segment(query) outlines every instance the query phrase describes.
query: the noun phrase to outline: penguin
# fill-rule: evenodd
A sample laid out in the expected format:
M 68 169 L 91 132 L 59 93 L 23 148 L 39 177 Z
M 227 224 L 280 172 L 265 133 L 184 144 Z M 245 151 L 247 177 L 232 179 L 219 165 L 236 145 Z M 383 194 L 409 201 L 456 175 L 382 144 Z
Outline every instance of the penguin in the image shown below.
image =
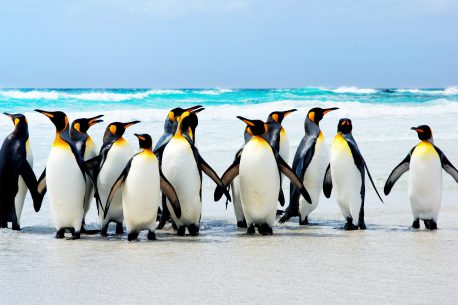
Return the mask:
M 297 109 L 292 109 L 285 111 L 275 111 L 269 114 L 267 119 L 268 127 L 268 132 L 261 137 L 265 138 L 274 149 L 287 163 L 289 159 L 289 142 L 287 134 L 281 124 L 284 118 L 293 112 L 297 111 Z M 242 228 L 247 228 L 247 224 L 244 215 L 240 196 L 239 181 L 239 177 L 236 177 L 230 184 L 232 193 L 233 205 L 237 223 L 237 227 Z M 245 145 L 252 138 L 248 131 L 248 127 L 246 127 L 244 133 Z M 284 206 L 285 202 L 284 195 L 281 187 L 280 189 L 279 196 L 279 201 L 281 206 Z M 238 158 L 239 150 L 236 154 L 234 160 Z
M 66 114 L 60 111 L 51 112 L 37 109 L 34 110 L 48 117 L 56 127 L 56 136 L 49 155 L 46 167 L 38 182 L 38 192 L 42 194 L 48 191 L 51 213 L 53 217 L 56 229 L 56 238 L 64 238 L 65 229 L 70 229 L 74 239 L 80 239 L 80 232 L 84 215 L 84 200 L 86 189 L 86 177 L 91 178 L 93 185 L 95 183 L 82 157 L 79 153 L 69 134 L 69 123 Z M 100 200 L 98 196 L 97 188 L 95 186 L 95 194 L 97 202 L 100 206 Z
M 281 124 L 284 118 L 298 109 L 291 109 L 286 111 L 277 111 L 270 113 L 267 119 L 267 123 L 269 123 L 268 137 L 270 142 L 271 146 L 278 150 L 280 155 L 284 161 L 289 162 L 289 140 L 286 131 Z M 272 128 L 276 125 L 279 128 Z
M 102 203 L 106 203 L 110 192 L 113 185 L 122 172 L 128 162 L 135 153 L 127 141 L 123 137 L 125 130 L 129 127 L 141 121 L 132 121 L 126 123 L 116 122 L 110 123 L 107 127 L 103 139 L 103 143 L 99 155 L 87 161 L 88 166 L 93 172 L 94 178 L 96 181 Z M 108 226 L 110 222 L 116 222 L 116 234 L 124 234 L 123 223 L 123 216 L 121 192 L 117 191 L 111 201 L 110 211 L 104 216 L 105 206 L 98 210 L 101 228 L 100 232 L 102 236 L 107 236 Z
M 152 140 L 149 134 L 135 134 L 139 141 L 140 151 L 133 157 L 129 161 L 119 177 L 112 187 L 106 203 L 105 217 L 109 211 L 110 204 L 117 191 L 122 187 L 122 201 L 124 216 L 128 236 L 128 241 L 136 240 L 141 230 L 148 230 L 147 240 L 156 240 L 155 230 L 157 214 L 160 200 L 160 190 L 168 197 L 176 216 L 181 217 L 181 210 L 176 192 L 173 187 L 167 180 L 160 171 L 158 159 L 152 150 Z
M 442 199 L 442 167 L 458 184 L 458 172 L 445 155 L 434 143 L 431 128 L 425 124 L 420 126 L 410 128 L 417 132 L 420 143 L 411 149 L 409 153 L 403 161 L 393 169 L 385 184 L 384 189 L 385 196 L 389 194 L 396 181 L 406 172 L 410 170 L 409 178 L 408 193 L 414 220 L 411 226 L 415 229 L 420 228 L 420 220 L 423 220 L 426 229 L 437 230 L 437 221 Z
M 292 168 L 298 177 L 302 180 L 304 185 L 308 190 L 312 200 L 312 204 L 307 204 L 299 195 L 297 188 L 292 183 L 290 186 L 290 200 L 289 205 L 285 210 L 284 215 L 280 218 L 279 222 L 284 223 L 294 216 L 299 216 L 299 225 L 305 225 L 309 224 L 308 219 L 308 215 L 317 207 L 322 189 L 322 183 L 327 165 L 329 162 L 329 156 L 324 137 L 319 125 L 324 116 L 330 112 L 339 109 L 335 107 L 323 109 L 317 107 L 309 110 L 305 119 L 304 124 L 305 134 L 300 143 L 296 151 L 293 162 Z
M 84 162 L 97 156 L 97 148 L 91 137 L 86 133 L 91 126 L 104 121 L 100 119 L 103 115 L 99 115 L 91 118 L 81 118 L 73 121 L 71 127 L 70 132 L 70 136 L 78 151 L 83 158 Z M 86 190 L 84 202 L 84 211 L 83 222 L 81 232 L 86 234 L 87 230 L 85 228 L 85 219 L 86 215 L 89 210 L 94 193 L 92 182 L 90 180 L 88 176 L 86 179 Z
M 366 229 L 364 218 L 365 182 L 365 173 L 366 171 L 371 183 L 377 195 L 382 203 L 384 203 L 376 188 L 366 163 L 352 135 L 352 123 L 350 119 L 344 118 L 339 121 L 336 135 L 331 145 L 330 162 L 327 167 L 323 183 L 323 190 L 326 197 L 330 197 L 333 187 L 335 188 L 335 195 L 342 213 L 346 221 L 344 228 L 346 230 Z M 359 223 L 354 224 L 353 220 L 357 218 Z
M 270 235 L 273 233 L 272 228 L 275 218 L 277 210 L 276 205 L 280 188 L 280 175 L 282 173 L 294 183 L 308 202 L 311 202 L 308 192 L 300 180 L 289 166 L 263 136 L 268 132 L 268 124 L 258 120 L 251 120 L 238 116 L 236 117 L 247 124 L 249 133 L 251 138 L 241 151 L 238 157 L 226 171 L 222 178 L 224 185 L 228 185 L 237 175 L 240 179 L 240 194 L 243 210 L 247 224 L 247 234 L 255 234 L 255 225 L 261 235 Z M 221 198 L 223 189 L 218 186 L 215 191 L 214 196 L 215 202 Z
M 201 212 L 202 171 L 214 181 L 218 186 L 223 187 L 223 192 L 230 201 L 230 195 L 219 177 L 213 169 L 203 159 L 193 141 L 197 119 L 195 113 L 197 110 L 192 111 L 186 111 L 179 117 L 178 122 L 177 130 L 175 134 L 166 146 L 162 155 L 162 163 L 161 167 L 164 175 L 174 188 L 178 196 L 181 207 L 181 217 L 178 217 L 171 208 L 169 199 L 167 202 L 167 206 L 173 220 L 177 227 L 177 235 L 184 236 L 187 228 L 190 235 L 195 236 L 199 235 Z M 203 110 L 202 107 L 199 111 Z
M 159 164 L 161 164 L 161 158 L 163 150 L 175 133 L 177 129 L 178 123 L 178 119 L 184 111 L 193 111 L 202 108 L 201 104 L 185 109 L 178 107 L 170 110 L 167 115 L 164 124 L 164 131 L 159 139 L 156 144 L 153 151 L 159 160 Z M 166 195 L 161 195 L 162 201 L 161 200 L 162 212 L 159 207 L 160 216 L 160 220 L 157 229 L 162 229 L 170 218 L 170 214 L 167 208 L 166 201 Z
M 37 191 L 37 179 L 33 171 L 33 159 L 32 152 L 29 140 L 28 123 L 26 117 L 21 114 L 15 114 L 3 113 L 13 121 L 14 127 L 14 131 L 6 137 L 0 150 L 0 228 L 7 228 L 8 221 L 12 223 L 12 230 L 20 230 L 20 219 L 27 190 L 29 188 L 32 198 L 35 211 L 38 212 L 41 207 L 42 198 Z

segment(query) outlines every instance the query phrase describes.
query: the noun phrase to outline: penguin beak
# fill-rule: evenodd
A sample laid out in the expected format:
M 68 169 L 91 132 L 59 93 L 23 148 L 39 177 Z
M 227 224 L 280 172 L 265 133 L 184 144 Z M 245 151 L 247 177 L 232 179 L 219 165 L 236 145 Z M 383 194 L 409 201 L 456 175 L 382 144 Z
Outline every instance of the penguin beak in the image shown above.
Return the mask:
M 283 117 L 285 117 L 294 112 L 298 110 L 296 109 L 291 109 L 283 112 Z
M 197 106 L 193 106 L 189 108 L 185 109 L 185 111 L 194 112 L 194 110 L 196 110 L 200 108 L 203 108 L 203 106 L 199 105 L 195 105 Z
M 340 109 L 337 107 L 331 107 L 333 108 L 328 108 L 323 110 L 323 115 L 324 115 L 332 111 Z
M 43 110 L 37 109 L 33 110 L 35 111 L 43 114 L 49 118 L 54 118 L 54 115 L 51 113 Z
M 140 123 L 140 121 L 136 120 L 137 121 L 133 121 L 125 123 L 124 124 L 124 128 L 127 129 L 129 127 L 138 123 Z
M 417 127 L 411 127 L 411 130 L 415 130 L 416 132 L 420 133 L 424 132 L 423 129 L 421 129 Z
M 134 134 L 139 140 L 144 141 L 145 141 L 145 137 L 143 135 L 134 133 Z
M 97 116 L 96 116 L 92 118 L 90 118 L 88 124 L 90 127 L 98 123 L 103 122 L 103 120 L 99 120 L 99 118 L 103 117 L 103 115 L 99 115 Z
M 195 109 L 190 111 L 190 112 L 195 114 L 196 113 L 200 112 L 201 111 L 206 109 L 202 107 L 202 108 Z
M 241 120 L 247 124 L 247 125 L 253 127 L 251 126 L 255 126 L 255 124 L 251 121 L 250 120 L 240 116 L 237 116 L 237 118 Z
M 5 112 L 3 114 L 9 117 L 11 118 L 9 119 L 13 119 L 13 115 Z

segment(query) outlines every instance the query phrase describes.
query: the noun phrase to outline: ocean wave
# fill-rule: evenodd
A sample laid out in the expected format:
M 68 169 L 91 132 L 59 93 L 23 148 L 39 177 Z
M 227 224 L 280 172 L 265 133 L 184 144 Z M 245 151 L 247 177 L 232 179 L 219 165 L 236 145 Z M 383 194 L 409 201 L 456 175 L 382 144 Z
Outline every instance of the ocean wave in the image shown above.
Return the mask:
M 359 88 L 352 86 L 342 86 L 335 89 L 331 89 L 330 91 L 336 93 L 344 93 L 363 94 L 370 94 L 377 93 L 377 91 L 376 89 L 368 88 Z
M 458 95 L 458 86 L 452 86 L 454 87 L 450 87 L 443 89 L 434 89 L 430 90 L 424 89 L 414 89 L 416 88 L 408 89 L 397 89 L 396 92 L 401 93 L 421 94 L 428 95 Z
M 205 89 L 203 90 L 194 90 L 193 93 L 205 95 L 218 95 L 226 93 L 234 92 L 234 90 L 230 89 Z
M 185 94 L 184 90 L 158 89 L 154 89 L 146 91 L 138 92 L 127 91 L 129 92 L 92 91 L 84 91 L 76 93 L 70 93 L 63 91 L 52 90 L 48 91 L 40 90 L 32 90 L 28 91 L 16 90 L 0 90 L 0 96 L 15 99 L 43 99 L 47 100 L 70 99 L 84 100 L 105 101 L 113 101 L 117 102 L 122 101 L 136 99 L 142 99 L 149 96 L 160 95 L 170 95 Z

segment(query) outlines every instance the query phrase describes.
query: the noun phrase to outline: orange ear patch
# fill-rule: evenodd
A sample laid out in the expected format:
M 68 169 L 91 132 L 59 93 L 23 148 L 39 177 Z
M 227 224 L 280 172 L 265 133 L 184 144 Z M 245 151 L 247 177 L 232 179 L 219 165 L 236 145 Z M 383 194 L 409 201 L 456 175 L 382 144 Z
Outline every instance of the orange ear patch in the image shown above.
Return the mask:
M 272 117 L 274 120 L 274 121 L 278 123 L 278 114 L 273 114 Z
M 315 115 L 315 111 L 314 113 L 313 111 L 309 113 L 308 116 L 309 119 L 314 122 Z
M 114 125 L 110 125 L 109 128 L 110 132 L 115 135 L 116 133 L 117 127 Z

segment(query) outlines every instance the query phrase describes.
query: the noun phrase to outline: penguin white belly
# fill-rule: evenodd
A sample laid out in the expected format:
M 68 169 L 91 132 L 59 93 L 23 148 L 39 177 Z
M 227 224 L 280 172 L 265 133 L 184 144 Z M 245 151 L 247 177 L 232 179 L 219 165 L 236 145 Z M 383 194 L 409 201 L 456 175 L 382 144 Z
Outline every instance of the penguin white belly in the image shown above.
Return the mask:
M 361 185 L 362 181 L 360 172 L 356 166 L 350 149 L 348 145 L 344 139 L 340 137 L 341 139 L 336 140 L 335 139 L 331 148 L 330 163 L 333 191 L 342 213 L 345 219 L 351 218 L 355 220 L 359 219 L 359 214 L 362 201 L 361 196 Z
M 147 229 L 154 232 L 156 220 L 160 199 L 160 182 L 158 162 L 157 158 L 151 153 L 149 154 L 143 153 L 138 155 L 133 159 L 129 173 L 124 183 L 122 191 L 122 197 L 124 216 L 127 232 L 129 233 Z
M 84 177 L 69 146 L 60 145 L 56 146 L 52 147 L 48 160 L 46 170 L 46 179 L 47 189 L 51 213 L 55 223 L 56 229 L 73 227 L 78 232 L 80 231 L 83 214 L 83 203 L 85 191 L 85 184 Z
M 410 162 L 409 185 L 408 193 L 413 215 L 415 219 L 429 220 L 432 219 L 437 220 L 438 215 L 441 204 L 442 194 L 442 173 L 441 162 L 437 153 L 432 145 L 428 143 L 420 143 L 415 149 L 412 154 Z
M 241 199 L 240 194 L 240 178 L 237 176 L 233 181 L 231 185 L 232 196 L 232 200 L 235 214 L 237 222 L 243 221 L 245 217 L 244 216 Z
M 309 204 L 301 195 L 299 198 L 299 208 L 301 219 L 304 220 L 318 205 L 322 189 L 323 181 L 327 165 L 329 162 L 329 156 L 327 148 L 325 144 L 324 137 L 320 134 L 315 145 L 315 150 L 311 161 L 305 172 L 303 179 L 303 183 L 309 194 L 313 204 Z
M 16 214 L 18 224 L 20 225 L 20 219 L 23 208 L 24 203 L 26 194 L 27 194 L 27 187 L 22 177 L 20 175 L 18 178 L 18 191 L 15 197 L 15 203 L 14 201 Z M 26 145 L 26 158 L 32 169 L 33 167 L 33 157 L 32 152 L 30 146 L 29 140 L 27 140 Z
M 182 215 L 178 220 L 168 200 L 167 205 L 173 220 L 179 226 L 187 226 L 193 224 L 199 226 L 201 214 L 201 200 L 200 196 L 201 184 L 201 180 L 196 161 L 192 150 L 186 139 L 181 136 L 174 136 L 164 150 L 162 158 L 162 171 L 164 175 L 174 188 L 180 201 Z
M 87 174 L 86 177 L 86 188 L 84 202 L 84 217 L 85 217 L 90 208 L 92 200 L 94 196 L 94 188 L 91 180 Z M 96 156 L 97 156 L 97 149 L 90 136 L 87 140 L 86 144 L 86 148 L 84 156 L 84 161 L 90 160 Z
M 254 137 L 245 146 L 241 156 L 239 171 L 240 183 L 240 192 L 243 210 L 248 226 L 254 223 L 261 225 L 265 223 L 272 227 L 276 214 L 278 197 L 280 186 L 280 177 L 278 167 L 273 153 L 268 143 L 261 139 Z
M 97 178 L 97 185 L 101 201 L 105 207 L 106 202 L 112 187 L 121 174 L 127 163 L 133 155 L 133 149 L 124 141 L 121 143 L 115 142 L 109 151 L 107 157 Z M 103 213 L 100 209 L 99 214 L 102 226 L 106 224 L 110 221 L 114 221 L 122 223 L 123 219 L 122 199 L 121 190 L 118 190 L 112 200 L 109 211 L 105 219 L 103 219 Z
M 283 160 L 287 162 L 288 164 L 289 160 L 289 140 L 285 130 L 282 128 L 280 132 L 280 144 L 279 153 Z

